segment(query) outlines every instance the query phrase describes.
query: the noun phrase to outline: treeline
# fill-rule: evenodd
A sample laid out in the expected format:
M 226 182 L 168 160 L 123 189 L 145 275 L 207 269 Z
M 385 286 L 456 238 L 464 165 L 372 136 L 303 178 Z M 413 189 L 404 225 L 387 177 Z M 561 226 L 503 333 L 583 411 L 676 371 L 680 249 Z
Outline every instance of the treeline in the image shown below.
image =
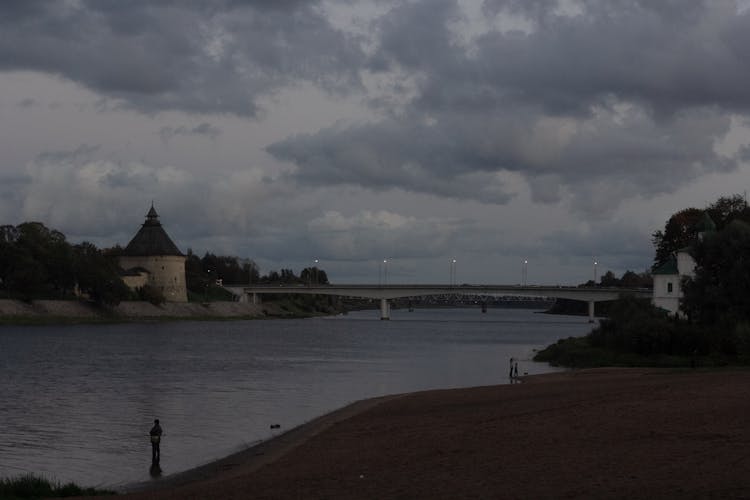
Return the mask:
M 671 216 L 667 221 L 663 230 L 658 230 L 653 233 L 652 240 L 655 247 L 655 255 L 652 269 L 655 269 L 669 260 L 681 249 L 691 246 L 697 238 L 700 220 L 707 214 L 715 226 L 717 231 L 721 231 L 734 221 L 742 221 L 750 224 L 750 210 L 744 196 L 738 195 L 722 197 L 702 210 L 694 207 L 682 209 Z
M 588 287 L 595 286 L 614 288 L 651 288 L 653 285 L 653 277 L 649 271 L 638 273 L 628 270 L 627 269 L 619 279 L 610 269 L 600 277 L 599 283 L 595 283 L 592 279 L 580 285 Z M 583 301 L 568 299 L 557 299 L 552 306 L 547 312 L 553 314 L 576 315 L 588 315 L 588 304 Z M 603 301 L 595 303 L 595 314 L 598 316 L 609 316 L 613 301 Z
M 664 231 L 657 231 L 655 265 L 672 257 L 677 250 L 688 248 L 696 263 L 693 277 L 682 277 L 683 297 L 680 304 L 680 316 L 675 316 L 653 306 L 650 301 L 624 297 L 613 304 L 608 318 L 601 321 L 601 325 L 585 337 L 564 339 L 540 352 L 535 359 L 568 366 L 639 365 L 750 364 L 750 230 L 748 205 L 741 196 L 722 197 L 695 217 L 694 209 L 681 210 L 669 218 Z M 696 226 L 706 213 L 719 213 L 718 219 L 708 231 L 703 225 L 700 238 Z M 665 257 L 658 250 L 668 247 L 675 249 Z M 693 214 L 689 220 L 684 217 L 686 213 Z
M 596 286 L 622 288 L 650 288 L 653 284 L 653 278 L 649 271 L 638 273 L 628 270 L 618 279 L 612 270 L 607 270 L 600 278 L 599 283 L 590 280 L 580 286 Z
M 113 306 L 124 300 L 147 300 L 155 303 L 164 302 L 161 292 L 148 285 L 136 291 L 130 290 L 122 280 L 118 260 L 124 249 L 118 246 L 102 250 L 89 242 L 70 244 L 62 232 L 47 227 L 40 222 L 27 222 L 16 226 L 8 225 L 0 226 L 0 297 L 27 301 L 43 299 L 73 299 L 84 296 L 101 306 Z M 279 272 L 272 271 L 261 277 L 257 264 L 253 260 L 207 253 L 201 258 L 188 249 L 185 266 L 187 287 L 190 300 L 232 300 L 232 295 L 219 285 L 263 283 L 268 284 L 328 284 L 328 279 L 325 271 L 316 267 L 309 267 L 302 270 L 299 276 L 290 269 L 283 269 Z
M 189 296 L 196 300 L 224 300 L 229 299 L 228 292 L 222 289 L 219 284 L 226 285 L 273 284 L 328 284 L 328 279 L 325 271 L 316 267 L 303 268 L 299 276 L 291 269 L 281 269 L 281 271 L 270 271 L 261 277 L 258 265 L 253 260 L 230 256 L 221 256 L 210 253 L 206 253 L 202 258 L 193 253 L 192 249 L 188 249 L 185 267 L 186 271 L 186 284 Z
M 99 305 L 113 305 L 129 297 L 131 293 L 120 277 L 116 259 L 89 242 L 74 244 L 68 243 L 64 234 L 36 222 L 28 222 L 16 226 L 8 225 L 0 226 L 0 296 L 28 301 L 34 299 L 69 299 L 83 293 Z

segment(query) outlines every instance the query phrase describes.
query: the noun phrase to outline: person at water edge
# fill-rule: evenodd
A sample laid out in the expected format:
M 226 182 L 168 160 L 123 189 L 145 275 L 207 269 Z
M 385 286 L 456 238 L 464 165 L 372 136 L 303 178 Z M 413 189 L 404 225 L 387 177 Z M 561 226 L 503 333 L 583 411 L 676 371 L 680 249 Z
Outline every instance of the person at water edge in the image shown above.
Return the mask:
M 512 356 L 510 359 L 509 376 L 509 378 L 513 378 L 514 359 Z
M 152 449 L 152 463 L 158 463 L 160 459 L 160 441 L 163 431 L 161 425 L 160 427 L 159 419 L 154 419 L 154 425 L 149 432 Z
M 516 361 L 514 361 L 513 370 L 513 376 L 514 378 L 518 377 L 518 362 Z

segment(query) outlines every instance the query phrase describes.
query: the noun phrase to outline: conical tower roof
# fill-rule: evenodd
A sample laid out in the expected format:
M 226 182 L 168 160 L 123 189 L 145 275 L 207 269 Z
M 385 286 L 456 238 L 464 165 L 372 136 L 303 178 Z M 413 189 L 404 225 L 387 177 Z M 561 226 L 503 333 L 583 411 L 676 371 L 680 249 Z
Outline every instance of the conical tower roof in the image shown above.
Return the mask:
M 141 228 L 124 249 L 123 255 L 128 256 L 162 256 L 167 255 L 184 256 L 169 237 L 159 221 L 159 217 L 152 203 L 152 205 Z

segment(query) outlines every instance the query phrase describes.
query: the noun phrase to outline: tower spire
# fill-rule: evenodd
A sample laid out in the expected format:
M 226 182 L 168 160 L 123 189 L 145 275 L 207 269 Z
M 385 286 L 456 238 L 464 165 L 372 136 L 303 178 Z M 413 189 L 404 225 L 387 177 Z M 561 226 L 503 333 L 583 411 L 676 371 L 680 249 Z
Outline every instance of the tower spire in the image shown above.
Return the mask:
M 160 225 L 159 221 L 158 220 L 159 216 L 155 209 L 152 200 L 152 204 L 146 216 L 146 220 L 147 219 L 145 224 L 152 225 Z

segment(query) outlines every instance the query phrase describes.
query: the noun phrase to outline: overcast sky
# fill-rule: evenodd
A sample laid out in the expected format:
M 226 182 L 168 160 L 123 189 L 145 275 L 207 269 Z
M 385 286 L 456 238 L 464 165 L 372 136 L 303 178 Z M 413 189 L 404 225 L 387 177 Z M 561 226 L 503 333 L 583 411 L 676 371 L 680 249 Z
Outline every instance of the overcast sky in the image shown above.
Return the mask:
M 129 243 L 153 201 L 166 229 L 182 251 L 209 252 L 255 259 L 263 273 L 282 268 L 300 269 L 318 260 L 333 282 L 377 282 L 383 259 L 388 259 L 388 282 L 448 283 L 454 258 L 458 283 L 519 283 L 526 258 L 529 284 L 577 284 L 593 277 L 593 258 L 601 271 L 646 270 L 654 257 L 650 235 L 674 212 L 690 206 L 702 208 L 722 195 L 743 194 L 750 186 L 750 11 L 738 0 L 413 0 L 228 0 L 220 1 L 20 0 L 0 2 L 0 225 L 36 220 L 65 233 L 72 243 L 88 240 L 102 247 Z

